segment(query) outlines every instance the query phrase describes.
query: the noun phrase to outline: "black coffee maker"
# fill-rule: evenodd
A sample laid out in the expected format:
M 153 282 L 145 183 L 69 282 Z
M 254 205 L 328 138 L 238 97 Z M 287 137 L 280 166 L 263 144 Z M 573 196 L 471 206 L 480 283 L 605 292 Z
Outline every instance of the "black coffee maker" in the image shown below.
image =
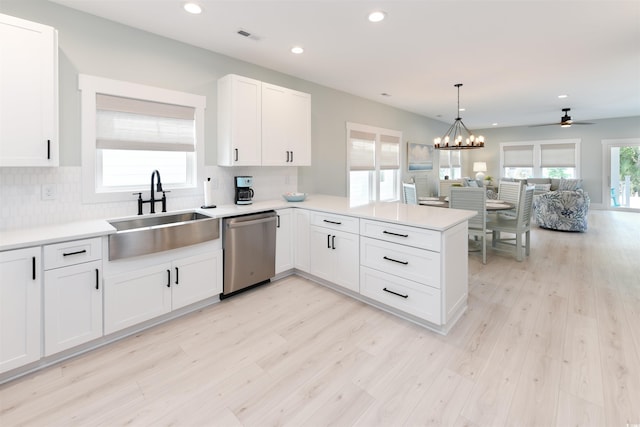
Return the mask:
M 251 187 L 252 185 L 252 176 L 234 176 L 235 190 L 235 203 L 239 205 L 246 205 L 252 203 L 252 197 L 254 196 L 254 192 Z

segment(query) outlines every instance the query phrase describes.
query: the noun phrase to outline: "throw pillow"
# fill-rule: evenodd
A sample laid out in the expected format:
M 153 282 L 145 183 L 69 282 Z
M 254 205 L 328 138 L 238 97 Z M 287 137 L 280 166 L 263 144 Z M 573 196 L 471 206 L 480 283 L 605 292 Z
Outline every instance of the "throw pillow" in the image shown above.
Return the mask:
M 537 192 L 546 192 L 550 191 L 551 187 L 551 184 L 535 184 L 535 188 L 534 191 Z
M 561 191 L 565 190 L 574 191 L 578 189 L 582 188 L 582 180 L 580 179 L 567 179 L 561 178 L 560 182 L 559 187 L 558 189 Z

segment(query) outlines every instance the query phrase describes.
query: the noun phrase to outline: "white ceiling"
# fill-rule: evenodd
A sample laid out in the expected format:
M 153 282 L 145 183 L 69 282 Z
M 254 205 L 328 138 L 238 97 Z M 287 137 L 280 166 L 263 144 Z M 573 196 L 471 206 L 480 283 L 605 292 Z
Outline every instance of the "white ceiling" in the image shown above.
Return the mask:
M 198 16 L 182 11 L 182 0 L 50 0 L 57 3 L 310 81 L 449 123 L 456 115 L 456 83 L 461 83 L 461 106 L 467 110 L 460 114 L 469 128 L 488 128 L 496 121 L 499 127 L 557 122 L 562 115 L 561 108 L 570 107 L 574 122 L 616 117 L 640 116 L 640 1 L 592 0 L 573 1 L 565 0 L 508 1 L 464 0 L 404 0 L 382 1 L 352 0 L 294 0 L 282 1 L 260 0 L 197 0 L 205 10 Z M 367 14 L 377 8 L 388 13 L 385 21 L 375 24 L 368 22 Z M 305 54 L 295 55 L 288 50 L 294 45 L 304 46 Z M 241 29 L 251 33 L 249 39 L 236 34 Z M 557 99 L 560 94 L 570 95 L 567 99 Z

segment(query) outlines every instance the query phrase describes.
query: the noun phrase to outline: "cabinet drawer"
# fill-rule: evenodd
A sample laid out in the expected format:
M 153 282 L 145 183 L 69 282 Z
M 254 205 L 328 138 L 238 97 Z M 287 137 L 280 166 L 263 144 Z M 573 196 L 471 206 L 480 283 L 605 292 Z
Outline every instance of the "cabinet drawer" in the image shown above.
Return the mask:
M 441 233 L 436 231 L 390 223 L 363 219 L 360 222 L 360 235 L 369 237 L 430 250 L 440 252 Z
M 359 232 L 359 218 L 325 213 L 317 212 L 311 212 L 311 225 L 317 226 L 358 234 Z
M 404 312 L 438 325 L 442 324 L 441 319 L 441 290 L 426 286 L 386 273 L 361 266 L 360 281 L 360 293 L 367 297 Z
M 101 237 L 89 239 L 80 240 L 48 245 L 44 246 L 44 269 L 47 270 L 102 259 L 101 248 Z
M 361 236 L 360 265 L 379 270 L 384 271 L 397 276 L 436 288 L 440 288 L 440 255 L 439 253 L 369 238 Z

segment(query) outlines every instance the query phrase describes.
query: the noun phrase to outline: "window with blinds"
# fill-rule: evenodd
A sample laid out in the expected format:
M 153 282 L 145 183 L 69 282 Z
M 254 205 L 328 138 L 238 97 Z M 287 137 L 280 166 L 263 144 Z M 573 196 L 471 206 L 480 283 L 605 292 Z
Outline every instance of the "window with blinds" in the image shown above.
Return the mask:
M 570 140 L 530 141 L 519 143 L 501 143 L 501 167 L 505 177 L 517 178 L 522 179 L 531 177 L 554 178 L 577 178 L 579 174 L 579 157 L 580 139 Z
M 151 173 L 156 169 L 160 172 L 164 188 L 178 193 L 198 187 L 198 165 L 203 163 L 203 123 L 205 98 L 201 96 L 90 76 L 81 75 L 80 88 L 82 92 L 83 142 L 83 183 L 95 183 L 91 190 L 83 188 L 83 198 L 92 201 L 125 199 L 121 196 L 105 198 L 101 196 L 125 195 L 128 200 L 132 191 L 149 191 Z
M 399 192 L 400 160 L 400 150 L 401 132 L 352 123 L 347 123 L 348 171 L 348 180 L 349 196 L 352 204 L 363 204 L 373 201 L 381 200 L 385 201 L 398 200 Z
M 445 150 L 439 151 L 439 175 L 440 179 L 445 179 L 446 176 L 448 180 L 449 179 L 457 179 L 461 178 L 462 170 L 461 151 Z

